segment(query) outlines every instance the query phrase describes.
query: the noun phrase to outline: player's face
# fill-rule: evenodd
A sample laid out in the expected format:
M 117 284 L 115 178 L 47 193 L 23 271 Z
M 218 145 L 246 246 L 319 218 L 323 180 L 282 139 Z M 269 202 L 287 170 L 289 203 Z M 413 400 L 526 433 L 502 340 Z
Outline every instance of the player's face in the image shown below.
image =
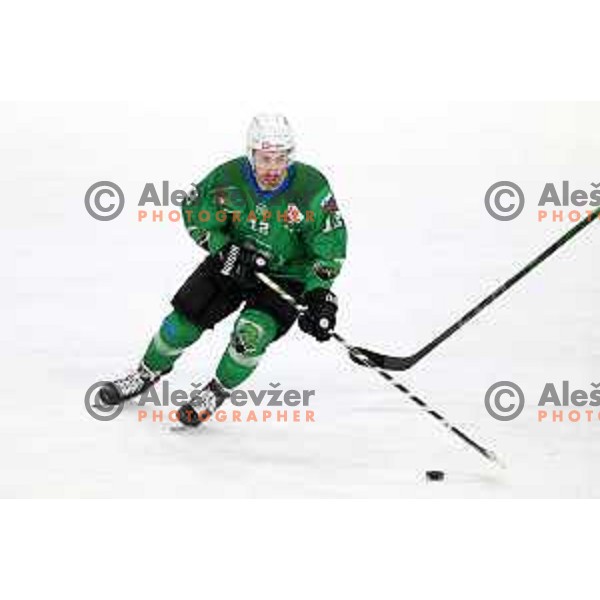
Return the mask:
M 262 189 L 269 190 L 275 189 L 282 183 L 286 176 L 289 163 L 289 156 L 287 151 L 276 151 L 254 150 L 254 166 L 256 178 L 259 185 Z

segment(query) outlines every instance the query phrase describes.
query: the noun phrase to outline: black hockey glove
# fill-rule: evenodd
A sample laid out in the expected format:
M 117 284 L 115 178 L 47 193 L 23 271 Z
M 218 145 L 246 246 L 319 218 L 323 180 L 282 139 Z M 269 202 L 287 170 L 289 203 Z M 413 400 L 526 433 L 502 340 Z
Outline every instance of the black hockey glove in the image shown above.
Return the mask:
M 307 309 L 301 313 L 298 320 L 298 324 L 301 330 L 314 337 L 321 342 L 329 340 L 331 337 L 336 324 L 336 316 L 338 308 L 337 298 L 334 293 L 329 290 L 318 288 L 307 293 L 304 298 L 307 305 Z
M 250 288 L 255 286 L 259 283 L 255 276 L 256 272 L 264 270 L 267 265 L 267 258 L 255 250 L 245 248 L 233 243 L 229 243 L 220 250 L 216 256 L 218 263 L 219 273 L 224 276 L 230 278 L 243 288 Z

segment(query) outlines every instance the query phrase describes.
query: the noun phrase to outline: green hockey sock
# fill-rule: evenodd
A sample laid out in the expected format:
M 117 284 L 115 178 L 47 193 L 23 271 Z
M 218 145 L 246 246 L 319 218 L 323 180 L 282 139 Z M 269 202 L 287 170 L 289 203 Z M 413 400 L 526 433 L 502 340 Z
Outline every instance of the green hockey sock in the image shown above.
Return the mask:
M 159 330 L 154 336 L 143 357 L 144 364 L 153 371 L 164 372 L 171 369 L 177 359 L 184 351 L 188 347 L 200 338 L 202 329 L 192 323 L 180 313 L 173 311 L 164 319 Z

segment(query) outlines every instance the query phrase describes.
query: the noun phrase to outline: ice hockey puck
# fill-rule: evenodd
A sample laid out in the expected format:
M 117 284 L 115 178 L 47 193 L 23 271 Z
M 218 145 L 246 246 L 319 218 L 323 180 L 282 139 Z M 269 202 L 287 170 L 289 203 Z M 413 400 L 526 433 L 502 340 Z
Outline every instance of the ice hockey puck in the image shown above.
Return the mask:
M 445 476 L 445 472 L 438 470 L 428 470 L 430 471 L 426 471 L 426 477 L 427 481 L 440 481 L 444 480 Z

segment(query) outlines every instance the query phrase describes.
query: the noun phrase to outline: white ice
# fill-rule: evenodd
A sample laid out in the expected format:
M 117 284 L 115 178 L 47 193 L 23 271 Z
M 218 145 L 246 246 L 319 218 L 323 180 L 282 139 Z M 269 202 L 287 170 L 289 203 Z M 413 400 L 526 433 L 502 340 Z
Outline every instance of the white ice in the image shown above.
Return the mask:
M 354 366 L 334 343 L 318 345 L 296 330 L 272 347 L 248 386 L 263 389 L 276 382 L 287 388 L 316 389 L 315 423 L 212 423 L 196 435 L 174 435 L 166 423 L 138 422 L 134 405 L 109 424 L 95 421 L 85 412 L 83 398 L 88 385 L 133 366 L 169 308 L 169 297 L 202 257 L 179 223 L 136 223 L 137 201 L 145 182 L 183 185 L 220 162 L 243 151 L 243 132 L 251 113 L 245 104 L 210 106 L 199 101 L 180 104 L 5 104 L 1 106 L 2 267 L 2 417 L 0 421 L 0 497 L 599 497 L 600 421 L 573 423 L 537 422 L 537 401 L 546 382 L 571 381 L 573 387 L 589 391 L 599 379 L 600 331 L 598 262 L 600 225 L 594 224 L 423 361 L 397 378 L 479 441 L 500 453 L 508 469 L 495 469 L 374 374 Z M 326 172 L 336 193 L 350 231 L 349 257 L 336 289 L 341 301 L 339 331 L 352 341 L 397 354 L 412 354 L 573 225 L 536 221 L 537 199 L 545 183 L 566 180 L 587 192 L 598 181 L 600 104 L 487 104 L 284 106 L 299 132 L 299 157 Z M 181 360 L 169 381 L 180 388 L 211 377 L 233 325 L 231 318 L 197 344 Z M 503 224 L 490 218 L 483 205 L 484 190 L 499 179 L 517 181 L 527 194 L 527 207 L 517 220 Z M 128 199 L 122 216 L 106 224 L 92 219 L 83 208 L 85 189 L 98 180 L 117 181 Z M 484 392 L 499 379 L 516 381 L 528 399 L 522 416 L 507 424 L 493 420 L 484 409 Z M 441 468 L 448 474 L 444 483 L 425 483 L 424 471 Z

